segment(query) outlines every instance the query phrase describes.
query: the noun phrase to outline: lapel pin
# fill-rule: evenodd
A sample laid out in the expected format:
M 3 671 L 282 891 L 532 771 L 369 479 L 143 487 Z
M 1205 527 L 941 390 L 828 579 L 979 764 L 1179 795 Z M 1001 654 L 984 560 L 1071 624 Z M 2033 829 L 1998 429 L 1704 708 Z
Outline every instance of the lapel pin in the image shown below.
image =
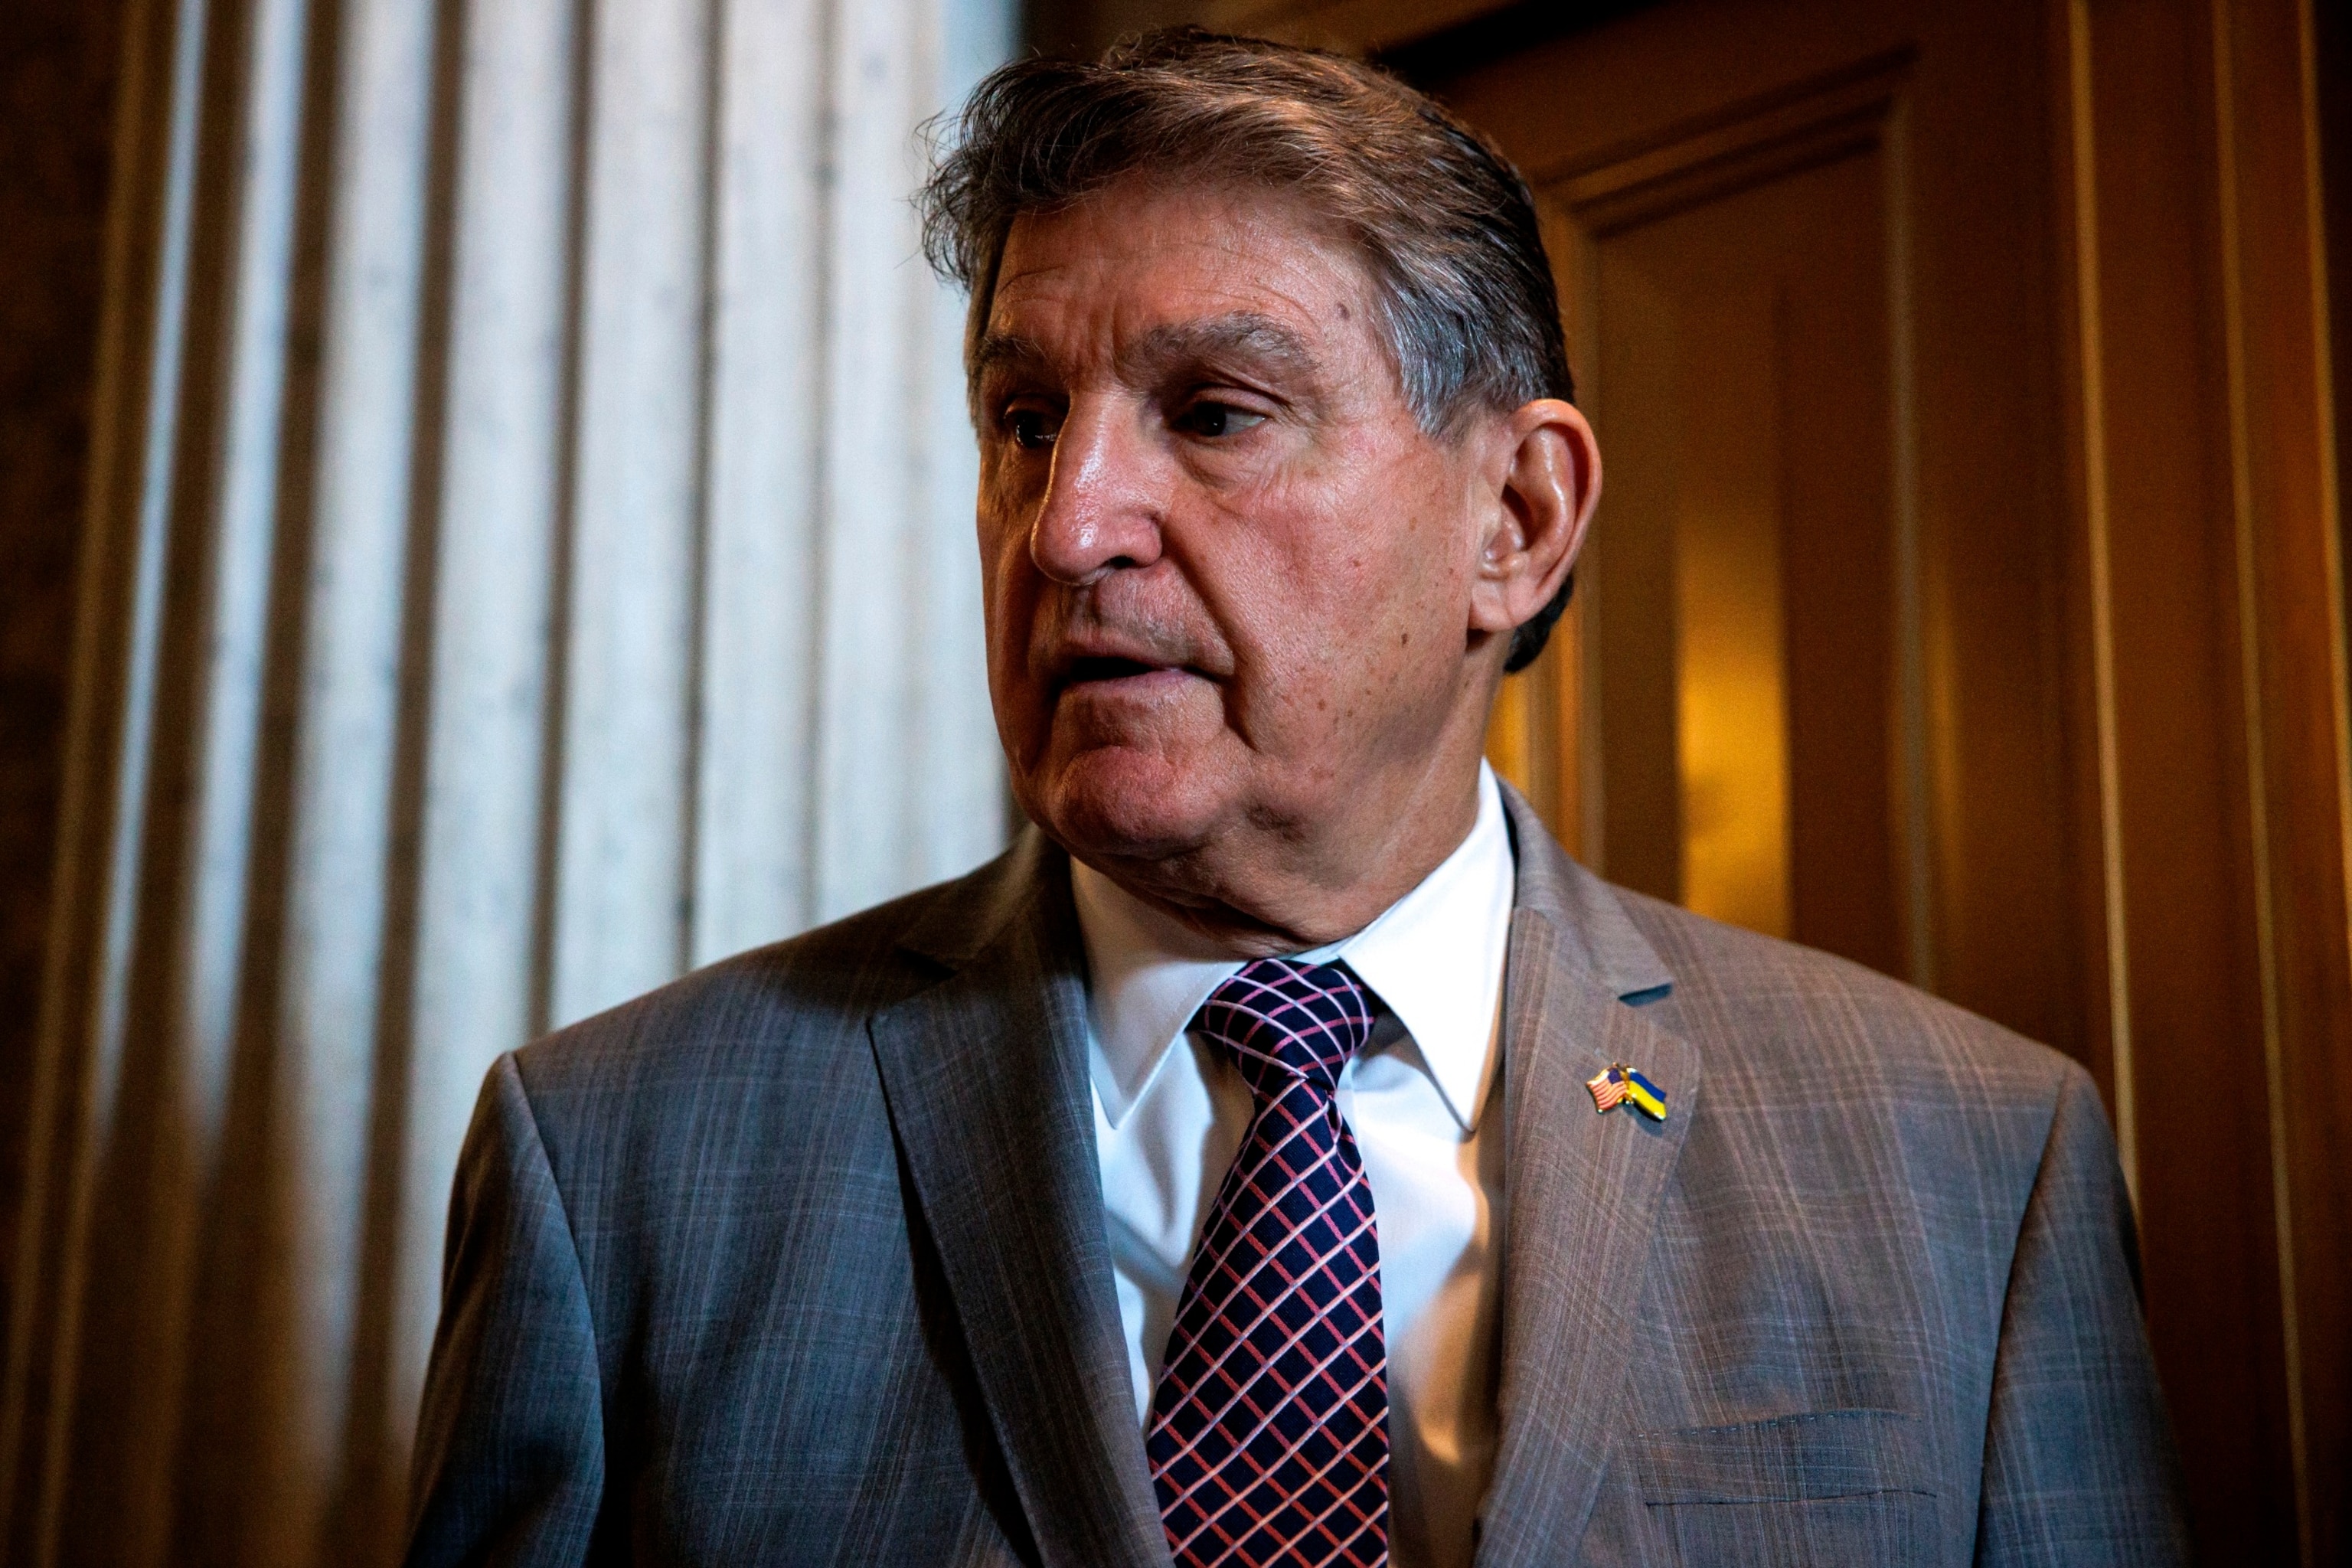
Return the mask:
M 1664 1121 L 1667 1112 L 1665 1095 L 1640 1071 L 1620 1062 L 1590 1079 L 1586 1084 L 1594 1100 L 1597 1113 L 1604 1113 L 1622 1104 L 1630 1104 L 1653 1121 Z

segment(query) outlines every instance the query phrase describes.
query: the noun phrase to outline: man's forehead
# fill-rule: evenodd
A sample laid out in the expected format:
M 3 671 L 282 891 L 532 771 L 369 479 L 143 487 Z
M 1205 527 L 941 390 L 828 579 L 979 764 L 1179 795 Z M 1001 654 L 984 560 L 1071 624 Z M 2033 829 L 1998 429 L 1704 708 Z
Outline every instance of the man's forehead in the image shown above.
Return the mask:
M 1368 277 L 1358 258 L 1297 199 L 1275 191 L 1118 186 L 1066 208 L 1021 216 L 1007 235 L 973 364 L 1004 362 L 1013 349 L 1067 350 L 1072 335 L 1092 339 L 1097 350 L 1115 341 L 1121 355 L 1219 353 L 1299 360 L 1328 331 L 1365 314 Z
M 1277 187 L 1218 180 L 1197 182 L 1131 175 L 1069 202 L 1022 210 L 1011 219 L 1001 253 L 1000 282 L 1032 273 L 1045 275 L 1097 260 L 1122 266 L 1190 251 L 1194 260 L 1217 257 L 1260 265 L 1269 258 L 1318 256 L 1325 265 L 1353 253 L 1344 230 L 1303 194 Z

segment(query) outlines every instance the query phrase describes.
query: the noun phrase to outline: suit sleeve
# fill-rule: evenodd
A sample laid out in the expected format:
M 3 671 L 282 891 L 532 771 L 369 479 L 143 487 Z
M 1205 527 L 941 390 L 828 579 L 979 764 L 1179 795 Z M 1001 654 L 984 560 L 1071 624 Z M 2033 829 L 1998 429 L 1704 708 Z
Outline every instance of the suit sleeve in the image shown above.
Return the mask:
M 599 1363 L 586 1289 L 572 1231 L 514 1058 L 501 1057 L 488 1077 L 458 1163 L 446 1242 L 442 1308 L 425 1381 L 415 1458 L 410 1568 L 462 1564 L 572 1565 L 588 1558 L 604 1485 L 604 1436 Z
M 1985 1451 L 1977 1554 L 1979 1563 L 2169 1564 L 2189 1558 L 2176 1452 L 2141 1316 L 2134 1222 L 2105 1111 L 2086 1074 L 2069 1067 L 2014 1252 L 1995 1363 Z

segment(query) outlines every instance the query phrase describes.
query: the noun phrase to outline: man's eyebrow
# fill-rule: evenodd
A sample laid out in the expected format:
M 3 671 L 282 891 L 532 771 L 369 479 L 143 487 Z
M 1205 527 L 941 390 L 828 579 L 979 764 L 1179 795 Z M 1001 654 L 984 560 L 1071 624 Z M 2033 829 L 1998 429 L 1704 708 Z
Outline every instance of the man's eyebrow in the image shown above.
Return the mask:
M 1243 311 L 1198 320 L 1167 324 L 1151 329 L 1120 354 L 1122 371 L 1137 381 L 1153 380 L 1151 373 L 1207 361 L 1253 360 L 1276 371 L 1296 374 L 1312 374 L 1318 364 L 1305 339 L 1293 327 L 1261 313 Z
M 1258 312 L 1238 311 L 1223 315 L 1165 324 L 1151 329 L 1118 353 L 1118 371 L 1129 381 L 1145 384 L 1160 379 L 1172 370 L 1222 362 L 1257 364 L 1273 373 L 1309 378 L 1319 366 L 1305 338 L 1291 326 Z M 991 374 L 998 371 L 1045 370 L 1052 358 L 1038 342 L 1023 334 L 992 331 L 984 333 L 971 351 L 968 378 L 975 387 Z
M 991 371 L 1004 366 L 1031 366 L 1043 364 L 1047 356 L 1034 340 L 1017 334 L 991 331 L 984 333 L 971 353 L 969 368 L 969 378 L 975 383 Z

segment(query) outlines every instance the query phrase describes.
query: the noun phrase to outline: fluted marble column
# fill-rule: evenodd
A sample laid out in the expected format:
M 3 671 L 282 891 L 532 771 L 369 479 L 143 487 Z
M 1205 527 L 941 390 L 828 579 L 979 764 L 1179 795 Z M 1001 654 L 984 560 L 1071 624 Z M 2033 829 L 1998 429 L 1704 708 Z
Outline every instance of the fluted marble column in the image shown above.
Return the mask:
M 130 0 L 59 890 L 34 1100 L 32 1169 L 0 1394 L 0 1557 L 16 1563 L 382 1562 L 397 1541 L 408 1437 L 434 1317 L 447 1183 L 478 1081 L 495 1054 L 709 960 L 968 867 L 1002 843 L 1006 815 L 982 672 L 970 448 L 958 364 L 960 309 L 922 266 L 908 196 L 921 165 L 912 130 L 1010 48 L 1008 0 Z

